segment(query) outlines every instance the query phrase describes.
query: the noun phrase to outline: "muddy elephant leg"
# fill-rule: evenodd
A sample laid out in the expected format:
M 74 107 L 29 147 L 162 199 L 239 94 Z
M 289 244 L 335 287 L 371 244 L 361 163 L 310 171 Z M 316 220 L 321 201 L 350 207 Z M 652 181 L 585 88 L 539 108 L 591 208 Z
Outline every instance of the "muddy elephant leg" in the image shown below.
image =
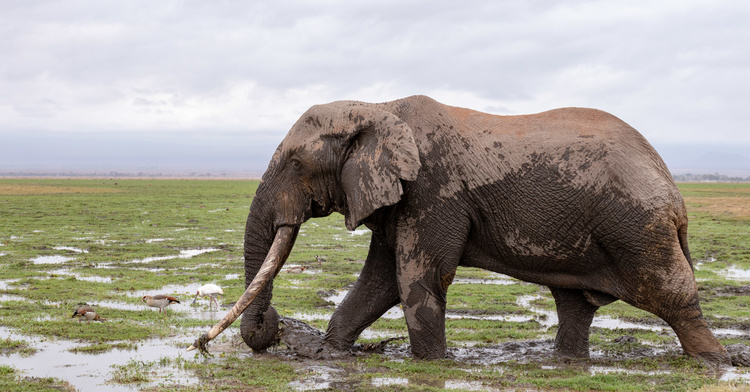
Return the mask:
M 549 287 L 555 300 L 559 322 L 557 334 L 555 341 L 555 350 L 557 354 L 565 357 L 584 358 L 589 358 L 589 339 L 590 327 L 595 313 L 599 307 L 588 302 L 582 290 L 553 288 Z
M 402 292 L 402 305 L 408 329 L 410 342 L 414 357 L 422 359 L 437 359 L 445 357 L 447 350 L 445 331 L 446 292 L 439 285 L 423 276 L 415 277 L 400 277 L 399 282 Z
M 652 298 L 645 304 L 632 303 L 636 306 L 655 314 L 667 322 L 675 332 L 678 337 L 685 354 L 716 364 L 727 365 L 731 363 L 730 357 L 725 349 L 709 329 L 700 309 L 698 295 L 694 281 L 686 279 L 682 284 L 684 289 L 677 290 L 661 290 L 653 293 Z M 672 286 L 674 279 L 669 279 L 670 283 L 664 286 Z
M 452 283 L 468 233 L 468 223 L 461 225 L 460 219 L 452 219 L 450 225 L 443 225 L 433 222 L 417 221 L 422 228 L 441 228 L 437 234 L 435 229 L 427 234 L 418 233 L 416 230 L 402 236 L 411 240 L 400 243 L 397 249 L 397 272 L 400 297 L 409 333 L 413 357 L 424 359 L 433 359 L 444 358 L 447 352 L 445 332 L 445 313 L 448 286 Z
M 641 276 L 636 277 L 637 281 L 644 282 L 648 288 L 644 295 L 637 291 L 629 292 L 621 298 L 632 305 L 657 315 L 668 323 L 676 333 L 684 350 L 685 354 L 716 364 L 727 365 L 731 363 L 730 357 L 725 349 L 708 328 L 700 307 L 697 286 L 691 266 L 685 258 L 679 245 L 675 244 L 674 248 L 659 256 L 666 261 L 658 265 L 662 268 L 655 271 L 648 271 Z M 641 262 L 641 265 L 653 265 L 654 263 Z
M 367 260 L 359 277 L 350 291 L 335 311 L 329 323 L 325 339 L 336 348 L 345 350 L 350 348 L 364 329 L 365 329 L 391 308 L 399 303 L 398 289 L 396 279 L 395 256 L 379 235 L 373 233 Z

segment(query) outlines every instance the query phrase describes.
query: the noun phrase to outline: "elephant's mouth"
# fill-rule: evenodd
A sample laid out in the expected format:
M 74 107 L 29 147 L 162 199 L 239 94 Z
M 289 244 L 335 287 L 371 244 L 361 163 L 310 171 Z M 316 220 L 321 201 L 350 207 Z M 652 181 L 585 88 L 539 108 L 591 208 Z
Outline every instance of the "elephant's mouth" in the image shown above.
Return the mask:
M 310 208 L 312 213 L 312 217 L 325 217 L 329 215 L 336 210 L 331 203 L 326 203 L 326 205 L 322 205 L 315 200 L 311 200 L 311 204 Z

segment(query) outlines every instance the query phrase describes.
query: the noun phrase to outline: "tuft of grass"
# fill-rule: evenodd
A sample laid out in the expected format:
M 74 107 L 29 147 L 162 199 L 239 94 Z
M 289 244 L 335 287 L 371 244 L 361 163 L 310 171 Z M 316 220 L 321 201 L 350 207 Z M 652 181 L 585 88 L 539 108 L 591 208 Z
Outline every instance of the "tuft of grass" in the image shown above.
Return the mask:
M 151 376 L 154 372 L 151 369 L 152 364 L 145 362 L 131 359 L 126 365 L 113 365 L 112 377 L 111 381 L 116 383 L 125 384 L 143 383 L 151 381 Z
M 23 340 L 14 340 L 9 337 L 4 339 L 0 339 L 0 354 L 7 355 L 15 353 L 19 353 L 23 356 L 30 356 L 36 353 L 38 351 L 30 345 L 27 341 Z
M 124 342 L 120 342 L 118 343 L 98 343 L 92 344 L 85 346 L 79 347 L 75 347 L 69 350 L 70 351 L 75 353 L 96 354 L 100 354 L 104 352 L 109 351 L 113 349 L 128 350 L 137 350 L 137 345 L 132 343 Z
M 19 375 L 17 371 L 12 367 L 4 365 L 0 365 L 0 391 L 27 392 L 56 392 L 65 391 L 74 392 L 77 390 L 68 383 L 64 381 L 52 378 L 24 377 Z

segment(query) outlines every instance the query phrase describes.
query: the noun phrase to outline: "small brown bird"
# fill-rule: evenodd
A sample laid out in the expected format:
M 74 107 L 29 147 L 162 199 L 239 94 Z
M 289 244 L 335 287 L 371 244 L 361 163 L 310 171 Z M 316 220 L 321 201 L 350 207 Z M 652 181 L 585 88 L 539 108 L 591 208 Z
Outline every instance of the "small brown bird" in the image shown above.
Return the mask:
M 87 324 L 89 324 L 91 320 L 103 322 L 107 320 L 106 319 L 97 314 L 93 309 L 87 306 L 83 306 L 75 310 L 71 318 L 79 318 L 78 322 L 80 323 L 83 319 L 87 320 Z
M 174 297 L 161 294 L 152 296 L 147 295 L 142 298 L 142 301 L 146 303 L 148 306 L 153 307 L 159 308 L 159 312 L 161 313 L 163 312 L 166 316 L 166 307 L 175 303 L 181 303 L 178 299 Z
M 290 267 L 285 271 L 288 273 L 297 274 L 302 273 L 305 269 L 306 271 L 307 267 L 301 266 L 293 266 L 295 267 Z

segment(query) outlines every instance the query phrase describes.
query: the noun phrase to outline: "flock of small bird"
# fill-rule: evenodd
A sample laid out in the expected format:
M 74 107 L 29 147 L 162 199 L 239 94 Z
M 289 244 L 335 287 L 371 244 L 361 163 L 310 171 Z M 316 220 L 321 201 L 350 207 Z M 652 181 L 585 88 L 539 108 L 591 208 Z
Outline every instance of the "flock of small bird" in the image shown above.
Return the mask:
M 159 313 L 163 313 L 166 318 L 166 309 L 169 305 L 182 303 L 175 297 L 162 294 L 152 295 L 147 295 L 142 297 L 142 301 L 150 307 L 159 308 Z M 212 306 L 215 302 L 218 310 L 219 306 L 217 297 L 224 294 L 223 290 L 218 285 L 212 284 L 207 284 L 202 286 L 197 290 L 196 295 L 192 303 L 194 304 L 199 297 L 210 297 L 209 309 L 213 310 Z M 98 314 L 89 306 L 82 306 L 74 311 L 72 318 L 78 318 L 79 323 L 85 320 L 89 323 L 92 321 L 98 321 L 103 322 L 107 320 Z

